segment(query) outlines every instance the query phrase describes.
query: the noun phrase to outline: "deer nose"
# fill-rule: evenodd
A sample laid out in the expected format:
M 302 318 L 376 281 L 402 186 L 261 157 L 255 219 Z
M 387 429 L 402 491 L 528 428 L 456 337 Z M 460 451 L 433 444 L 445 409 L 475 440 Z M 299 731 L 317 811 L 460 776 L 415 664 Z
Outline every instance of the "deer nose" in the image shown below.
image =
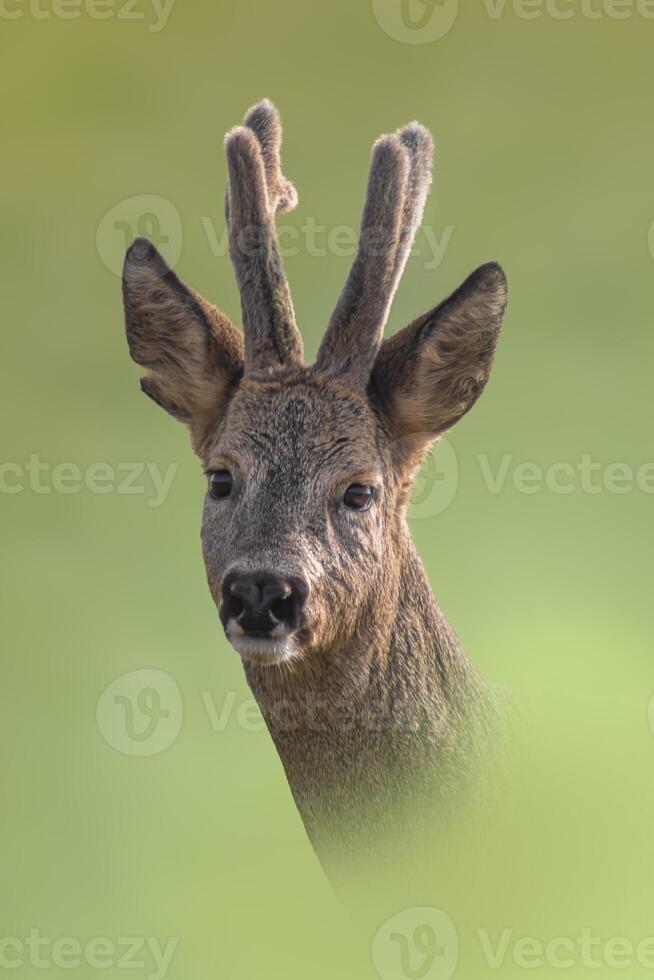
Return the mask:
M 230 620 L 234 620 L 246 634 L 257 636 L 267 636 L 279 627 L 277 631 L 290 632 L 297 628 L 308 593 L 308 587 L 302 579 L 292 577 L 282 578 L 266 573 L 243 573 L 233 572 L 226 577 L 223 584 L 220 617 L 226 629 Z

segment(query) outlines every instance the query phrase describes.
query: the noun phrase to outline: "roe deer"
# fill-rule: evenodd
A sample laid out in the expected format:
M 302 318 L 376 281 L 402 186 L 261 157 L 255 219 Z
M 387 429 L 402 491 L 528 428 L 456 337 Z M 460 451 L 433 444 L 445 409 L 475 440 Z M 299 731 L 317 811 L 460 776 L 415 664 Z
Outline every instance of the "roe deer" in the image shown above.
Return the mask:
M 496 718 L 495 692 L 475 670 L 439 609 L 409 534 L 406 517 L 414 476 L 430 446 L 471 409 L 486 384 L 506 304 L 506 279 L 498 264 L 483 264 L 449 298 L 390 338 L 382 340 L 387 314 L 420 222 L 431 179 L 432 139 L 416 122 L 375 142 L 357 255 L 313 365 L 307 367 L 276 239 L 275 214 L 295 207 L 297 194 L 280 169 L 281 127 L 276 109 L 267 100 L 249 110 L 244 122 L 225 137 L 228 172 L 226 207 L 230 249 L 241 295 L 243 331 L 178 278 L 150 243 L 138 238 L 126 254 L 123 284 L 127 336 L 131 357 L 145 369 L 141 390 L 185 425 L 209 480 L 201 530 L 208 583 L 228 639 L 243 659 L 245 673 L 276 746 L 310 840 L 323 861 L 367 853 L 388 833 L 408 837 L 426 821 L 436 820 L 458 786 L 475 784 Z

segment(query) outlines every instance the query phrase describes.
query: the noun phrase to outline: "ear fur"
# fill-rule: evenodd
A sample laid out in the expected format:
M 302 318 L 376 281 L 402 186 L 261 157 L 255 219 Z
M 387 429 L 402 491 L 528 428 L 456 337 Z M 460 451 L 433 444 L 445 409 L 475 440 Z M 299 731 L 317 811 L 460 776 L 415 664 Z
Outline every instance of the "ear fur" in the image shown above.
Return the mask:
M 194 447 L 199 448 L 211 423 L 215 421 L 233 386 L 238 382 L 243 370 L 243 339 L 240 331 L 229 318 L 184 284 L 169 267 L 153 245 L 145 239 L 137 239 L 127 252 L 123 273 L 123 294 L 128 345 L 133 360 L 146 370 L 141 380 L 141 388 L 148 396 L 172 415 L 189 426 Z
M 451 427 L 471 409 L 486 385 L 507 301 L 507 282 L 501 267 L 493 262 L 479 268 L 444 302 L 384 342 L 374 365 L 370 387 L 371 397 L 380 404 L 395 438 L 415 448 L 423 447 Z

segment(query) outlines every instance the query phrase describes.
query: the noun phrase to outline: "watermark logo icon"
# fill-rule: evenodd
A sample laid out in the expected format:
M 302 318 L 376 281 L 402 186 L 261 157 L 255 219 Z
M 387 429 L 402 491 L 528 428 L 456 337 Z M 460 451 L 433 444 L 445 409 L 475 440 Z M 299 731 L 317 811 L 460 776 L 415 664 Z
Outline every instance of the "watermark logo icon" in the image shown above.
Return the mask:
M 452 444 L 444 437 L 425 460 L 416 478 L 409 514 L 409 520 L 429 519 L 445 511 L 453 501 L 457 491 L 459 471 L 457 456 Z
M 183 710 L 181 694 L 176 682 L 166 672 L 150 669 L 144 669 L 125 674 L 115 680 L 105 689 L 98 702 L 96 716 L 99 729 L 108 744 L 121 753 L 133 756 L 149 756 L 161 753 L 175 741 L 181 729 Z
M 447 34 L 455 23 L 458 13 L 458 0 L 372 0 L 374 16 L 382 30 L 392 38 L 403 43 L 412 44 L 432 43 Z
M 372 957 L 375 968 L 382 980 L 450 980 L 456 969 L 458 961 L 458 937 L 456 928 L 450 916 L 442 910 L 432 907 L 414 907 L 403 910 L 386 921 L 377 932 L 372 944 Z
M 175 206 L 168 199 L 154 195 L 138 195 L 119 202 L 108 211 L 101 220 L 97 230 L 96 243 L 98 254 L 109 270 L 119 276 L 121 276 L 125 253 L 136 237 L 142 237 L 151 241 L 157 249 L 164 249 L 167 262 L 173 267 L 181 256 L 183 238 L 181 217 Z

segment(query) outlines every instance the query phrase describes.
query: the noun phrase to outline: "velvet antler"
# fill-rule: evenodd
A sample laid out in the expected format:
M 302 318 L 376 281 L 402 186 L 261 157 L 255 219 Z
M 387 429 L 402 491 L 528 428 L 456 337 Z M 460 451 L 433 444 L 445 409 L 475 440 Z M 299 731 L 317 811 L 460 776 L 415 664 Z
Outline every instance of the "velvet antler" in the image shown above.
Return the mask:
M 277 110 L 266 100 L 250 109 L 243 124 L 228 133 L 225 140 L 229 177 L 226 199 L 226 207 L 231 257 L 235 268 L 241 299 L 245 348 L 245 373 L 302 362 L 303 351 L 301 338 L 296 326 L 292 301 L 279 254 L 275 223 L 275 213 L 292 209 L 298 203 L 294 186 L 282 175 L 280 163 L 281 126 Z
M 429 132 L 417 123 L 412 123 L 395 134 L 381 138 L 374 147 L 357 255 L 317 355 L 317 366 L 329 374 L 345 377 L 356 387 L 365 387 L 381 342 L 388 312 L 421 220 L 430 183 L 433 146 Z

